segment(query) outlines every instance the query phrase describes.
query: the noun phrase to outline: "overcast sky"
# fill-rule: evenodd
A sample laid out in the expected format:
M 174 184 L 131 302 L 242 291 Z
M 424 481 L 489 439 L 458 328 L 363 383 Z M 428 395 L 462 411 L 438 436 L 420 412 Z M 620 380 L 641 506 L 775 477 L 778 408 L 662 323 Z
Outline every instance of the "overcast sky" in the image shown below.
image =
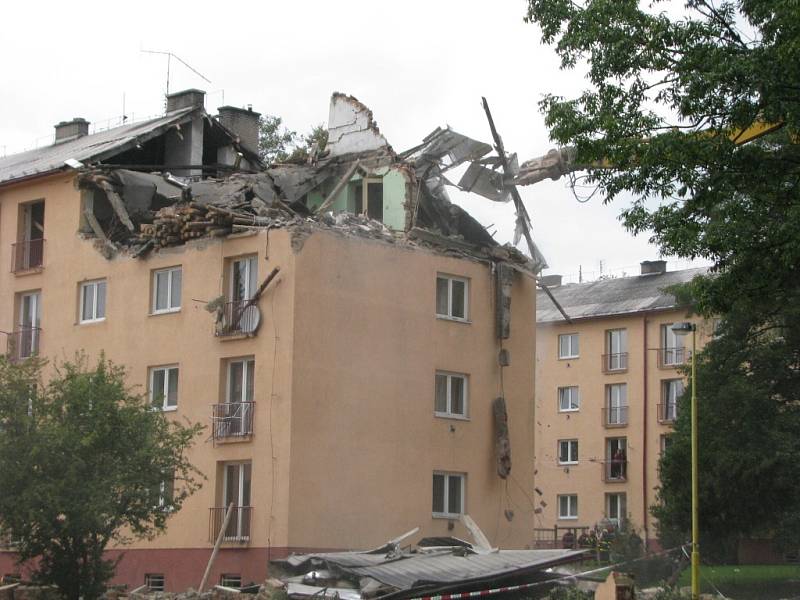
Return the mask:
M 415 0 L 393 3 L 362 0 L 338 0 L 331 2 L 194 2 L 15 2 L 5 4 L 0 53 L 4 57 L 0 104 L 0 156 L 49 142 L 55 122 L 81 116 L 102 128 L 117 123 L 124 112 L 135 120 L 163 112 L 167 69 L 167 56 L 142 53 L 142 49 L 172 51 L 207 78 L 209 83 L 173 59 L 169 91 L 196 87 L 207 91 L 206 108 L 213 113 L 223 102 L 282 117 L 289 128 L 303 132 L 327 120 L 330 93 L 336 91 L 352 94 L 369 106 L 387 139 L 398 152 L 416 144 L 435 127 L 446 125 L 477 140 L 492 141 L 480 101 L 485 94 L 508 151 L 518 152 L 521 162 L 553 148 L 537 104 L 544 93 L 574 96 L 585 86 L 580 72 L 560 71 L 554 51 L 540 43 L 538 28 L 524 23 L 525 1 Z M 622 204 L 604 206 L 598 198 L 579 204 L 564 180 L 519 188 L 533 221 L 533 237 L 550 264 L 547 273 L 597 275 L 602 260 L 604 270 L 636 274 L 639 260 L 659 258 L 657 249 L 643 236 L 634 239 L 617 221 Z M 493 224 L 499 242 L 510 241 L 513 230 L 513 206 L 501 205 L 453 190 L 450 196 L 486 225 Z

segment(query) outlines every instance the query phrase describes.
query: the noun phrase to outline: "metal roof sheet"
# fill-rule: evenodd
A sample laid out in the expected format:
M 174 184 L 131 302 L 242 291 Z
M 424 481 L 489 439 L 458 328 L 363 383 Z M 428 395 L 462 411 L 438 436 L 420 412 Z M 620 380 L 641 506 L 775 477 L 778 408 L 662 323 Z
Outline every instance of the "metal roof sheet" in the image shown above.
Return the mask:
M 189 119 L 192 112 L 200 108 L 188 107 L 155 119 L 124 125 L 74 139 L 0 158 L 0 184 L 65 168 L 64 161 L 71 158 L 82 162 L 94 159 L 101 159 L 120 152 L 137 143 L 146 141 L 166 128 Z
M 582 319 L 668 309 L 678 307 L 675 296 L 663 290 L 670 286 L 691 281 L 694 277 L 707 274 L 708 268 L 698 268 L 603 280 L 584 283 L 567 284 L 548 288 L 571 319 Z M 544 292 L 540 290 L 537 294 L 537 323 L 563 322 L 564 318 Z
M 403 590 L 410 589 L 423 584 L 461 584 L 474 580 L 490 579 L 531 569 L 539 570 L 584 555 L 584 550 L 559 550 L 502 550 L 490 553 L 460 555 L 448 550 L 437 553 L 391 555 L 346 552 L 317 554 L 291 557 L 301 561 L 295 564 L 302 564 L 303 559 L 319 558 L 342 568 L 347 572 L 360 577 L 370 577 L 387 585 Z

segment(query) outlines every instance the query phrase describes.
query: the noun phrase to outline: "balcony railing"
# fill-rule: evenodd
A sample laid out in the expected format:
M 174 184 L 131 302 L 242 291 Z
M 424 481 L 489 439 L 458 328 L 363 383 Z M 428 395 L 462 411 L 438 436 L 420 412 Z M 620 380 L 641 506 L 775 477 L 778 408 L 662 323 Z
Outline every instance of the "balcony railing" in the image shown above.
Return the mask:
M 627 460 L 620 460 L 610 459 L 612 460 L 603 461 L 603 469 L 602 473 L 604 482 L 623 482 L 627 481 Z
M 222 313 L 216 328 L 215 335 L 221 337 L 254 333 L 258 326 L 260 318 L 260 313 L 256 305 L 248 305 L 250 300 L 237 300 L 239 301 L 226 302 L 222 307 Z
M 659 423 L 665 424 L 666 423 L 673 423 L 677 417 L 677 403 L 659 403 L 657 406 L 657 414 Z
M 11 333 L 7 334 L 7 356 L 10 361 L 19 361 L 37 355 L 39 351 L 39 342 L 42 330 L 36 326 L 32 328 L 21 328 Z
M 602 355 L 602 369 L 604 373 L 614 373 L 627 371 L 628 367 L 628 352 L 607 354 Z
M 534 528 L 534 538 L 533 547 L 537 549 L 557 549 L 562 548 L 573 549 L 577 549 L 581 547 L 580 542 L 581 537 L 589 532 L 590 528 L 586 526 L 578 526 L 566 527 L 557 525 L 551 528 Z
M 606 407 L 602 409 L 602 415 L 603 425 L 608 428 L 621 427 L 628 425 L 628 406 L 619 406 L 617 407 Z
M 229 403 L 217 404 L 212 406 L 212 436 L 214 440 L 242 437 L 251 436 L 253 432 L 253 417 L 255 406 L 255 402 L 231 402 Z
M 248 542 L 250 538 L 250 529 L 252 513 L 252 506 L 233 506 L 232 513 L 223 537 L 223 541 L 229 542 L 244 543 Z M 209 542 L 215 542 L 224 523 L 227 507 L 210 507 L 209 524 Z
M 658 364 L 659 368 L 673 368 L 684 364 L 691 358 L 691 352 L 684 347 L 663 347 L 658 349 Z
M 12 258 L 11 271 L 15 273 L 33 270 L 42 269 L 43 265 L 44 239 L 35 239 L 30 241 L 20 242 L 12 244 Z

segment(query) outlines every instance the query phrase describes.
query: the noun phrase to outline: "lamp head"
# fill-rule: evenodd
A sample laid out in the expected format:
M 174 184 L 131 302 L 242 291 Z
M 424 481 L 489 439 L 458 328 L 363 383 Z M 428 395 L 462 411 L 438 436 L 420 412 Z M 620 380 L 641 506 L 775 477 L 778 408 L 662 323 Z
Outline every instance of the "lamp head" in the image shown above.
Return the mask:
M 677 335 L 686 335 L 691 332 L 696 330 L 696 324 L 689 322 L 679 322 L 675 323 L 671 326 L 671 330 Z

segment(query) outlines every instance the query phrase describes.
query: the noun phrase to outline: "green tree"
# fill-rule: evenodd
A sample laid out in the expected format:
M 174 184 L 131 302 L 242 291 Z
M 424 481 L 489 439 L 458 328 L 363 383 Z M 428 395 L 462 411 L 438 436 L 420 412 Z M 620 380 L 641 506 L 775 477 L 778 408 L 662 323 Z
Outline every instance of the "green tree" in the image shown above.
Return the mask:
M 297 140 L 298 135 L 295 131 L 291 131 L 283 125 L 283 121 L 281 117 L 269 115 L 262 115 L 259 119 L 259 155 L 263 162 L 270 164 L 276 162 L 283 162 L 288 158 L 293 147 Z
M 42 362 L 31 360 L 15 365 L 0 357 L 0 528 L 7 539 L 13 540 L 21 563 L 32 559 L 37 581 L 56 585 L 67 599 L 99 598 L 117 563 L 103 557 L 108 544 L 122 545 L 137 538 L 152 537 L 164 530 L 168 519 L 199 486 L 200 475 L 188 461 L 187 452 L 202 426 L 185 426 L 152 409 L 145 398 L 126 387 L 124 369 L 103 359 L 90 369 L 84 356 L 58 366 L 46 384 L 42 382 Z
M 702 316 L 725 316 L 721 341 L 708 345 L 698 377 L 701 405 L 701 473 L 704 544 L 714 535 L 729 540 L 765 527 L 788 534 L 800 535 L 799 477 L 788 480 L 777 472 L 787 467 L 778 448 L 792 436 L 800 437 L 796 410 L 800 320 L 795 309 L 800 300 L 800 143 L 800 4 L 790 0 L 687 1 L 679 14 L 667 3 L 630 0 L 529 0 L 526 20 L 540 26 L 543 41 L 554 45 L 565 69 L 587 66 L 587 89 L 575 99 L 546 95 L 540 104 L 554 140 L 574 147 L 578 164 L 591 165 L 586 175 L 608 201 L 631 198 L 622 211 L 623 224 L 634 234 L 647 232 L 663 253 L 713 261 L 713 276 L 695 279 L 683 292 Z M 675 442 L 666 453 L 660 512 L 665 534 L 684 538 L 688 527 L 688 411 L 685 406 L 677 425 Z M 750 143 L 740 144 L 742 133 L 760 122 L 784 126 Z

